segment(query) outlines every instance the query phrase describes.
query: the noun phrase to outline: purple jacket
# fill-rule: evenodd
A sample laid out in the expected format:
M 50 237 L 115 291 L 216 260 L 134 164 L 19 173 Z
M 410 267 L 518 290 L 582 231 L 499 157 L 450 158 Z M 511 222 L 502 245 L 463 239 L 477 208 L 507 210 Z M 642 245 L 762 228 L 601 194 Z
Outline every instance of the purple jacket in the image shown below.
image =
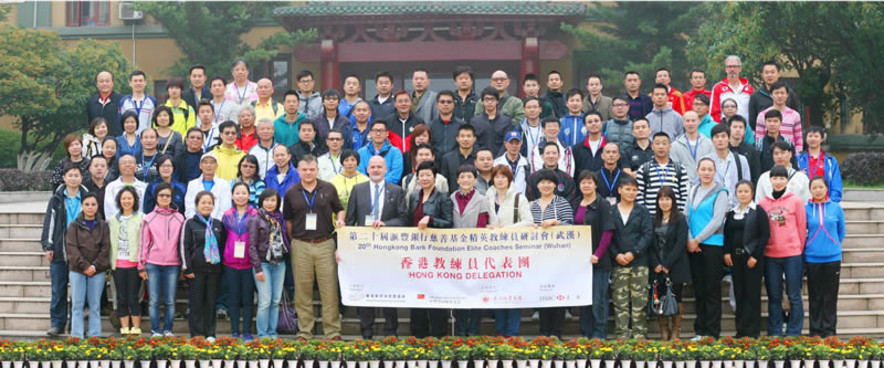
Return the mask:
M 222 258 L 223 265 L 236 269 L 248 269 L 252 267 L 249 255 L 250 254 L 249 233 L 249 223 L 251 218 L 258 215 L 258 211 L 253 208 L 248 206 L 242 218 L 238 218 L 237 209 L 234 207 L 225 212 L 222 217 L 222 221 L 228 233 Z M 242 258 L 235 258 L 235 243 L 241 241 L 244 243 L 245 247 Z

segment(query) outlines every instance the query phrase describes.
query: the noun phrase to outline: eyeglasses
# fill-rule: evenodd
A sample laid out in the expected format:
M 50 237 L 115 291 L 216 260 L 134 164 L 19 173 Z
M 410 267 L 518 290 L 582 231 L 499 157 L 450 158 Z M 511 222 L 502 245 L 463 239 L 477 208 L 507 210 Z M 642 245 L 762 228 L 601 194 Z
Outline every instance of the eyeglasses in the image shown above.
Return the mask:
M 342 138 L 334 137 L 335 138 L 329 137 L 326 139 L 329 141 L 342 141 Z
M 742 66 L 740 65 L 728 65 L 727 64 L 726 69 L 732 69 L 739 68 Z
M 489 102 L 494 102 L 499 100 L 493 97 L 486 97 L 482 99 L 484 100 L 482 101 Z
M 385 129 L 372 129 L 371 132 L 376 133 L 384 133 L 388 131 Z
M 452 100 L 440 100 L 436 103 L 443 104 L 452 104 L 455 102 Z
M 618 103 L 616 104 L 611 105 L 614 107 L 627 107 L 628 105 L 629 104 L 621 103 Z
M 234 135 L 238 134 L 234 131 L 225 131 L 227 132 L 222 132 L 222 135 Z
M 245 164 L 241 165 L 241 168 L 245 168 L 252 169 L 258 168 L 254 165 L 250 164 Z
M 171 198 L 172 196 L 171 194 L 161 193 L 163 194 L 158 194 L 157 197 L 160 198 Z
M 310 80 L 301 80 L 297 82 L 300 84 L 307 84 L 312 83 L 315 81 L 312 79 Z

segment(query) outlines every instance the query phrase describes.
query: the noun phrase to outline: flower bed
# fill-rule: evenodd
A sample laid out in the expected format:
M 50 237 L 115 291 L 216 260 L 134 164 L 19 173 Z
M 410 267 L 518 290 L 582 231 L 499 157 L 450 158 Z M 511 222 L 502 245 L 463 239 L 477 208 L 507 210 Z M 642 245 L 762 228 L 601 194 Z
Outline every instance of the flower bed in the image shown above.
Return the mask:
M 834 338 L 823 339 L 817 338 L 708 339 L 697 341 L 601 340 L 582 339 L 563 341 L 553 338 L 534 339 L 485 337 L 471 338 L 389 338 L 381 340 L 359 340 L 350 342 L 315 340 L 308 341 L 269 339 L 244 343 L 237 339 L 221 338 L 212 343 L 200 338 L 187 339 L 179 337 L 147 339 L 71 339 L 64 341 L 43 340 L 30 342 L 0 340 L 0 360 L 5 368 L 12 366 L 19 368 L 27 361 L 30 368 L 37 368 L 37 363 L 43 363 L 43 368 L 69 368 L 133 368 L 136 362 L 144 368 L 171 368 L 208 368 L 315 368 L 364 368 L 435 368 L 451 368 L 454 361 L 461 368 L 614 368 L 619 361 L 621 368 L 630 368 L 629 362 L 636 368 L 657 368 L 659 362 L 663 368 L 799 368 L 813 368 L 816 361 L 821 368 L 853 368 L 881 368 L 884 347 L 878 341 L 867 338 L 855 338 L 845 341 Z

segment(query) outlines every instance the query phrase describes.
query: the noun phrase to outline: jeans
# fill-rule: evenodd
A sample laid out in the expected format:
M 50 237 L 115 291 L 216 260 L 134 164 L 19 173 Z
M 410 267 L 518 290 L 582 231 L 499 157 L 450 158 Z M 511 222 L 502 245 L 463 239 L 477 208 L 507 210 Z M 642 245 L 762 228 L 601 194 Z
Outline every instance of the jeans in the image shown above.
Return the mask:
M 274 265 L 267 262 L 262 262 L 261 265 L 265 280 L 263 282 L 255 280 L 255 284 L 258 292 L 258 307 L 256 317 L 256 322 L 258 338 L 269 337 L 274 338 L 278 338 L 277 328 L 279 316 L 279 307 L 281 299 L 283 286 L 286 275 L 286 263 L 281 263 Z
M 484 312 L 482 309 L 454 309 L 456 336 L 477 336 L 479 333 L 481 319 Z
M 518 337 L 521 319 L 521 309 L 495 309 L 494 311 L 496 331 L 498 335 L 506 337 L 517 336 Z
M 106 279 L 106 274 L 102 272 L 97 273 L 90 277 L 78 272 L 69 271 L 69 276 L 71 287 L 72 315 L 71 326 L 71 337 L 84 338 L 84 309 L 87 302 L 89 309 L 88 333 L 89 337 L 101 337 L 101 329 L 100 302 Z
M 782 307 L 783 281 L 783 275 L 785 274 L 786 293 L 790 304 L 789 317 L 786 330 L 786 336 L 800 336 L 804 318 L 804 310 L 801 295 L 804 261 L 801 255 L 792 257 L 778 258 L 768 258 L 766 263 L 765 284 L 769 301 L 769 307 L 768 336 L 781 336 L 785 317 Z
M 222 279 L 222 284 L 226 281 L 228 298 L 227 303 L 232 331 L 233 335 L 244 334 L 251 334 L 254 301 L 255 283 L 253 273 L 251 268 L 245 269 L 237 269 L 225 266 Z M 242 329 L 240 329 L 240 316 L 242 316 Z
M 51 327 L 56 327 L 63 330 L 67 324 L 68 318 L 67 294 L 69 279 L 69 270 L 66 262 L 60 261 L 54 261 L 50 263 L 51 287 L 51 302 L 50 307 Z
M 151 322 L 151 334 L 161 334 L 165 332 L 171 333 L 173 329 L 173 322 L 175 311 L 177 284 L 180 270 L 180 266 L 163 266 L 151 264 L 146 264 L 145 268 L 148 274 L 149 314 Z M 160 326 L 160 310 L 159 312 L 161 293 L 165 304 L 165 314 L 163 322 L 163 326 Z
M 610 283 L 611 270 L 603 270 L 593 269 L 592 301 L 592 305 L 581 308 L 580 325 L 582 335 L 586 337 L 603 339 L 607 339 L 607 324 L 609 309 L 609 300 L 608 291 Z

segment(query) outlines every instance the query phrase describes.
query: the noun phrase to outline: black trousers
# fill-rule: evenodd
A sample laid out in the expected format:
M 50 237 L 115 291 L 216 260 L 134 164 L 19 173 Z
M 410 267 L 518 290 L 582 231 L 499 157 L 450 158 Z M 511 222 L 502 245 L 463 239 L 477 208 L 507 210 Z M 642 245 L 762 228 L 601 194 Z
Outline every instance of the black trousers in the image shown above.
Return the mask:
M 440 338 L 445 336 L 447 330 L 446 326 L 448 319 L 450 313 L 448 309 L 434 309 L 414 308 L 410 310 L 411 316 L 411 321 L 412 335 L 417 338 L 424 338 L 430 336 Z
M 374 334 L 374 328 L 376 312 L 378 308 L 370 307 L 359 307 L 358 311 L 360 319 L 360 328 L 362 337 L 366 339 L 371 339 Z M 398 328 L 398 311 L 394 308 L 380 308 L 384 317 L 384 327 L 383 332 L 385 336 L 396 336 Z
M 748 268 L 747 263 L 749 256 L 742 250 L 737 250 L 732 256 L 733 267 L 731 268 L 736 306 L 736 337 L 749 337 L 756 338 L 760 336 L 761 328 L 761 301 L 762 279 L 764 272 L 764 258 L 759 259 L 754 268 Z
M 191 332 L 192 336 L 215 337 L 216 326 L 215 305 L 221 273 L 194 272 L 194 278 L 190 279 L 191 301 L 190 318 L 192 331 Z
M 555 336 L 561 338 L 562 336 L 562 328 L 565 317 L 566 308 L 562 307 L 558 307 L 556 308 L 539 308 L 539 327 L 541 336 Z
M 836 335 L 837 313 L 837 305 L 840 279 L 841 261 L 822 263 L 805 263 L 807 277 L 809 305 L 810 335 L 814 336 L 827 337 Z
M 723 276 L 723 247 L 700 244 L 701 253 L 689 253 L 689 259 L 695 293 L 697 316 L 694 325 L 696 335 L 718 338 L 720 334 L 721 306 L 721 280 Z
M 142 281 L 138 273 L 137 267 L 121 268 L 118 267 L 113 273 L 113 278 L 117 294 L 117 313 L 118 317 L 134 316 L 141 317 L 141 308 L 140 299 L 138 294 L 141 282 Z

